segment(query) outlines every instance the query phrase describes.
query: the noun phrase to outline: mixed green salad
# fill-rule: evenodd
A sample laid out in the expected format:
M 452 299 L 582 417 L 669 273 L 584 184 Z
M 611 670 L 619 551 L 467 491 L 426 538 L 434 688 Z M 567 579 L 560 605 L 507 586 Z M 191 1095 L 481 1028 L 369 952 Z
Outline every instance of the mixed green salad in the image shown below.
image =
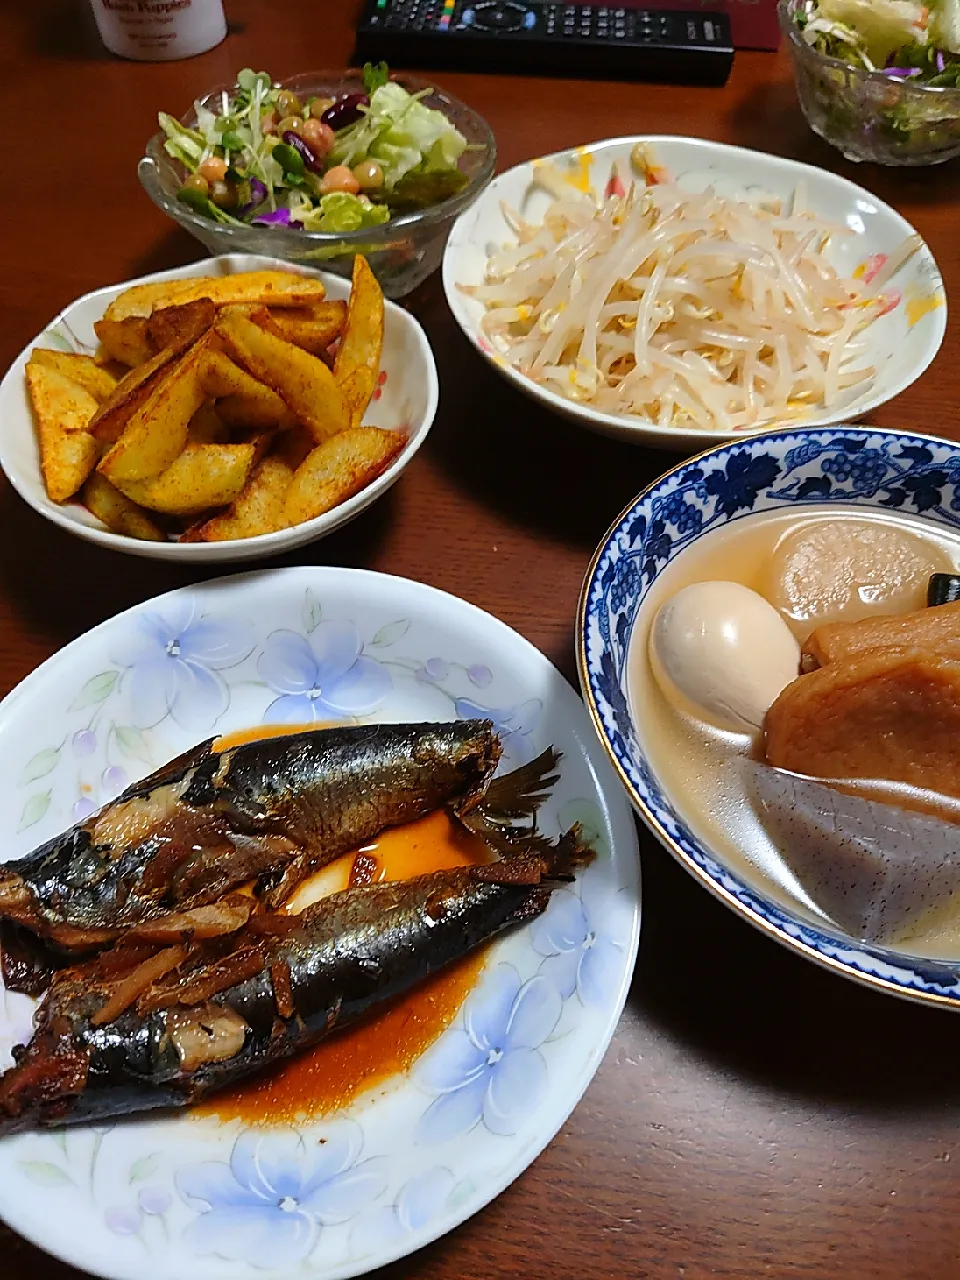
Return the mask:
M 177 195 L 194 210 L 228 225 L 267 225 L 339 234 L 378 226 L 397 214 L 430 207 L 459 192 L 469 182 L 458 163 L 468 144 L 443 112 L 427 107 L 422 100 L 430 91 L 412 94 L 390 78 L 386 64 L 367 64 L 363 73 L 364 91 L 304 98 L 275 84 L 266 72 L 240 71 L 234 91 L 222 95 L 218 112 L 198 102 L 195 106 L 196 125 L 187 128 L 165 112 L 158 115 L 167 153 L 189 171 Z
M 960 87 L 960 0 L 864 0 L 802 0 L 795 10 L 796 20 L 806 42 L 822 53 L 871 72 L 879 72 L 894 80 L 911 81 L 931 87 Z

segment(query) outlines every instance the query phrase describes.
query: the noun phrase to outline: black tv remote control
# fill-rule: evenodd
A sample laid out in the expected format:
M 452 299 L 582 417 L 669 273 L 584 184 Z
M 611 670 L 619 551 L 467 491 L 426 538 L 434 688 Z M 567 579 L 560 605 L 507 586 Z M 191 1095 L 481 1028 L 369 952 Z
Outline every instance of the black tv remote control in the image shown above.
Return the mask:
M 662 11 L 575 4 L 529 3 L 524 0 L 367 0 L 357 32 L 357 59 L 386 62 L 392 66 L 436 66 L 476 71 L 560 74 L 721 86 L 728 79 L 734 55 L 729 20 L 725 14 L 699 11 Z

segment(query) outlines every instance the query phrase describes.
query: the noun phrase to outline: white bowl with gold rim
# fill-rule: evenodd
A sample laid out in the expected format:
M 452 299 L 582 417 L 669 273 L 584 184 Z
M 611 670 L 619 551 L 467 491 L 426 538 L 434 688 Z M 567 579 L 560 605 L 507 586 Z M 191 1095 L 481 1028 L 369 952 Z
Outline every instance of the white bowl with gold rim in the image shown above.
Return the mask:
M 803 183 L 806 207 L 829 222 L 845 226 L 852 234 L 832 240 L 826 251 L 829 261 L 842 275 L 863 275 L 896 251 L 916 231 L 899 213 L 865 190 L 832 173 L 795 161 L 701 139 L 650 135 L 605 140 L 524 163 L 499 176 L 456 222 L 444 254 L 443 277 L 447 300 L 458 323 L 479 352 L 508 380 L 538 403 L 590 429 L 638 444 L 685 451 L 705 448 L 731 437 L 728 431 L 662 426 L 637 416 L 604 413 L 553 392 L 513 368 L 481 330 L 484 306 L 461 288 L 482 283 L 490 254 L 517 240 L 503 212 L 506 205 L 535 223 L 551 201 L 547 193 L 534 184 L 535 167 L 546 159 L 565 171 L 578 189 L 602 192 L 615 169 L 621 174 L 631 173 L 631 153 L 638 143 L 646 147 L 649 160 L 690 192 L 713 186 L 721 195 L 744 198 L 767 196 L 790 198 Z M 941 272 L 924 242 L 891 279 L 886 289 L 895 305 L 865 331 L 870 345 L 860 361 L 876 369 L 875 377 L 838 397 L 829 409 L 815 405 L 797 426 L 821 426 L 859 419 L 902 392 L 928 368 L 943 341 L 946 325 L 946 302 Z

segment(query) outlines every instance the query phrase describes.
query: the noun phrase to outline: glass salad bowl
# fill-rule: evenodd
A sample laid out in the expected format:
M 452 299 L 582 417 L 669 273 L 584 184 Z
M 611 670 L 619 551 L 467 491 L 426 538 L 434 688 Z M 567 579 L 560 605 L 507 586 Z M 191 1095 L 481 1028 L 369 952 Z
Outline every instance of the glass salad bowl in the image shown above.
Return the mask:
M 778 10 L 781 28 L 792 59 L 800 107 L 811 129 L 854 162 L 869 161 L 890 166 L 913 166 L 939 164 L 960 155 L 960 89 L 901 80 L 881 71 L 871 72 L 823 54 L 806 42 L 796 19 L 801 0 L 779 0 Z
M 151 138 L 137 169 L 140 180 L 150 198 L 169 216 L 198 239 L 213 254 L 254 253 L 323 269 L 349 278 L 356 253 L 366 255 L 387 297 L 398 298 L 411 292 L 439 267 L 447 237 L 456 218 L 471 204 L 493 177 L 496 161 L 496 145 L 492 131 L 482 117 L 458 99 L 435 88 L 432 83 L 410 75 L 398 74 L 389 77 L 429 107 L 441 111 L 466 139 L 467 147 L 458 164 L 467 181 L 455 195 L 422 209 L 397 214 L 384 223 L 354 231 L 310 231 L 278 225 L 238 225 L 218 222 L 178 198 L 188 170 L 165 151 L 166 136 L 161 130 Z M 282 86 L 304 101 L 312 97 L 333 98 L 364 91 L 363 72 L 355 69 L 311 72 L 282 82 Z M 236 86 L 218 86 L 198 101 L 214 113 L 220 111 L 224 93 L 231 93 Z M 179 122 L 189 128 L 196 124 L 196 109 L 190 110 Z

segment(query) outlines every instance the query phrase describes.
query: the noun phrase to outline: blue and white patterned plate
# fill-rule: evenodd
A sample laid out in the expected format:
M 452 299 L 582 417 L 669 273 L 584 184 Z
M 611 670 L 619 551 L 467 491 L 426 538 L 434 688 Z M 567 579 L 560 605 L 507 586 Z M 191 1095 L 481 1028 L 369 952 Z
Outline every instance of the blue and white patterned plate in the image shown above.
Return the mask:
M 361 570 L 301 568 L 218 580 L 169 593 L 110 620 L 78 639 L 31 674 L 0 706 L 0 810 L 6 817 L 4 857 L 19 856 L 117 794 L 122 787 L 205 736 L 258 724 L 356 718 L 387 721 L 489 716 L 498 724 L 507 769 L 530 759 L 551 742 L 563 751 L 561 778 L 543 813 L 543 828 L 552 832 L 579 820 L 595 842 L 599 857 L 570 887 L 557 890 L 544 917 L 498 941 L 456 1020 L 408 1074 L 384 1091 L 359 1099 L 341 1114 L 287 1128 L 256 1128 L 186 1115 L 0 1140 L 0 1216 L 27 1237 L 75 1266 L 118 1280 L 237 1280 L 298 1275 L 324 1280 L 358 1275 L 421 1247 L 481 1208 L 525 1169 L 566 1120 L 596 1070 L 622 1009 L 638 945 L 639 868 L 633 816 L 574 691 L 542 655 L 504 624 L 461 600 L 416 583 Z M 10 1065 L 10 1048 L 28 1035 L 33 1002 L 0 989 L 0 1066 Z
M 595 555 L 584 581 L 578 616 L 578 662 L 581 685 L 596 730 L 642 818 L 664 845 L 716 896 L 776 940 L 844 976 L 909 999 L 960 1010 L 960 963 L 912 959 L 893 951 L 866 945 L 791 911 L 750 885 L 689 829 L 650 766 L 632 720 L 627 691 L 627 654 L 638 611 L 654 581 L 667 565 L 705 534 L 759 513 L 782 510 L 796 504 L 903 512 L 960 533 L 960 450 L 955 443 L 920 435 L 843 426 L 770 433 L 712 449 L 675 467 L 652 484 L 613 523 Z

